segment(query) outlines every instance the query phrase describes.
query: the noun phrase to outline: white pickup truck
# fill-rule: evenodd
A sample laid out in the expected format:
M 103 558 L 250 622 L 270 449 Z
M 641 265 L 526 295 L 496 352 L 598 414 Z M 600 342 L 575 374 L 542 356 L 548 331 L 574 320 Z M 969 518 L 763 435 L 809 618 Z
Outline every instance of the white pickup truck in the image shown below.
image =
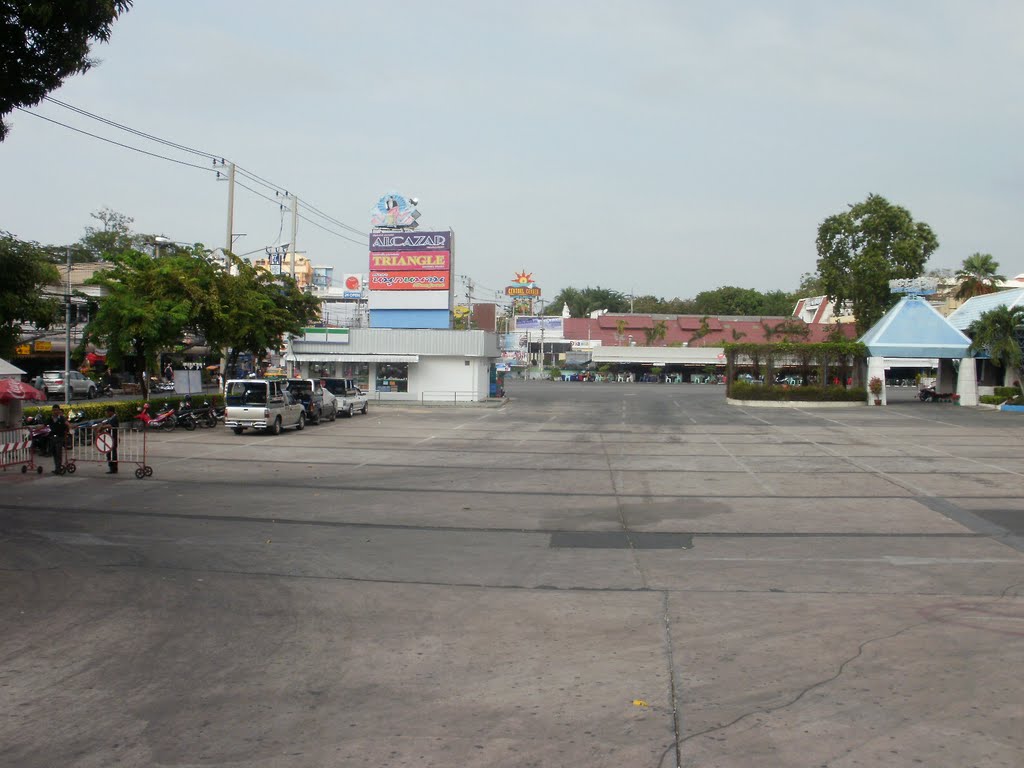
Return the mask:
M 325 389 L 334 394 L 337 399 L 337 413 L 350 418 L 356 411 L 366 415 L 368 409 L 368 396 L 355 383 L 353 379 L 326 378 L 321 381 Z
M 303 404 L 292 396 L 278 380 L 244 379 L 227 381 L 225 385 L 225 425 L 239 435 L 246 429 L 260 429 L 277 436 L 284 429 L 302 430 L 307 422 Z

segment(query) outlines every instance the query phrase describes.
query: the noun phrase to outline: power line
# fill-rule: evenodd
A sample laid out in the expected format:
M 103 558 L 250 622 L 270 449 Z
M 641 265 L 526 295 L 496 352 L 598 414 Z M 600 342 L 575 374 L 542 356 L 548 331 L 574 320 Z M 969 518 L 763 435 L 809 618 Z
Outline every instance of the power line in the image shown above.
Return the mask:
M 52 103 L 70 110 L 82 115 L 147 139 L 184 151 L 212 159 L 218 159 L 218 156 L 213 154 L 164 139 L 130 127 L 59 100 L 48 96 L 44 96 L 45 100 Z
M 337 232 L 326 227 L 313 220 L 306 217 L 300 214 L 297 217 L 323 230 L 340 238 L 366 247 L 368 243 L 364 241 L 360 241 Z
M 300 198 L 299 205 L 320 216 L 328 221 L 333 223 L 353 233 L 364 237 L 368 237 L 368 233 L 361 231 L 342 222 L 332 217 L 308 203 Z
M 37 118 L 66 128 L 71 130 L 129 150 L 182 165 L 210 172 L 215 172 L 212 168 L 181 160 L 145 150 L 95 134 L 86 131 L 24 109 L 20 107 L 16 107 L 19 111 Z
M 219 161 L 224 164 L 222 156 L 165 139 L 120 123 L 54 98 L 45 96 L 46 101 L 107 125 L 166 146 L 213 160 L 215 165 Z M 79 129 L 46 117 L 22 109 L 27 113 L 86 135 L 120 146 L 177 163 L 207 170 L 214 170 L 208 168 L 143 150 Z M 237 173 L 274 192 L 276 196 L 291 197 L 288 189 L 236 164 L 235 169 Z M 309 203 L 300 199 L 300 204 L 312 213 L 345 230 L 367 238 L 368 234 L 333 217 Z M 281 204 L 281 200 L 269 200 L 274 203 Z M 259 194 L 250 188 L 246 187 L 249 191 Z

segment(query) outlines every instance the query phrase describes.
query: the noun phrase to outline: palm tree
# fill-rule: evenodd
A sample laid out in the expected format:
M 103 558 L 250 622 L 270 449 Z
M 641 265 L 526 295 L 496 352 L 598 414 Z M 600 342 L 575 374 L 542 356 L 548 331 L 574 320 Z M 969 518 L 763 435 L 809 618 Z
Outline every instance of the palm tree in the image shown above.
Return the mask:
M 972 339 L 971 352 L 986 351 L 992 363 L 1005 369 L 1005 381 L 1011 381 L 1015 378 L 1019 378 L 1019 372 L 1024 355 L 1017 335 L 1024 324 L 1024 307 L 1011 308 L 1006 306 L 1001 306 L 982 314 L 967 330 Z
M 998 289 L 997 283 L 1005 280 L 1004 276 L 997 273 L 1000 264 L 989 254 L 977 252 L 964 259 L 962 266 L 957 272 L 956 277 L 961 282 L 954 298 L 965 300 L 974 296 L 992 293 Z
M 644 333 L 646 338 L 647 346 L 654 346 L 656 342 L 665 338 L 667 331 L 667 325 L 665 320 L 661 320 L 654 324 L 652 328 L 644 329 Z

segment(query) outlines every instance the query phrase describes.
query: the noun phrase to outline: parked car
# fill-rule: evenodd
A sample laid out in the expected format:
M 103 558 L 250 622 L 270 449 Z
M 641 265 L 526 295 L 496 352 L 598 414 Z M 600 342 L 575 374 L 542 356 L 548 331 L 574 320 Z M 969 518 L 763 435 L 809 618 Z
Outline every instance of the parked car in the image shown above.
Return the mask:
M 338 401 L 334 394 L 320 385 L 318 381 L 311 379 L 290 379 L 285 382 L 288 391 L 302 403 L 306 411 L 306 419 L 308 424 L 317 424 L 322 420 L 335 421 L 338 411 Z
M 99 389 L 97 384 L 78 371 L 69 371 L 67 380 L 70 387 L 70 394 L 72 398 L 77 396 L 92 399 L 97 396 Z M 43 389 L 48 397 L 52 396 L 63 397 L 65 392 L 65 371 L 44 371 L 43 376 Z
M 350 418 L 356 410 L 365 415 L 368 410 L 368 395 L 359 388 L 353 379 L 327 378 L 322 380 L 324 388 L 336 396 L 338 413 Z
M 259 379 L 238 379 L 225 382 L 225 425 L 237 434 L 242 434 L 246 428 L 259 429 L 275 435 L 286 429 L 302 430 L 306 423 L 305 409 L 300 401 L 287 391 L 282 381 Z

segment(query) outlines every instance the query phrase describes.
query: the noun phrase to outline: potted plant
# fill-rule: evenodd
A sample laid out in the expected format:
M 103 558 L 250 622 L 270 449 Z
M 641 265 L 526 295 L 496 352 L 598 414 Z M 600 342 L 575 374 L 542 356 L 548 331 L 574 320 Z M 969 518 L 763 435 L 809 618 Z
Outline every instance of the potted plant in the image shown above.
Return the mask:
M 874 397 L 874 403 L 877 407 L 881 405 L 881 395 L 884 385 L 882 379 L 876 376 L 871 378 L 869 382 L 869 390 Z

